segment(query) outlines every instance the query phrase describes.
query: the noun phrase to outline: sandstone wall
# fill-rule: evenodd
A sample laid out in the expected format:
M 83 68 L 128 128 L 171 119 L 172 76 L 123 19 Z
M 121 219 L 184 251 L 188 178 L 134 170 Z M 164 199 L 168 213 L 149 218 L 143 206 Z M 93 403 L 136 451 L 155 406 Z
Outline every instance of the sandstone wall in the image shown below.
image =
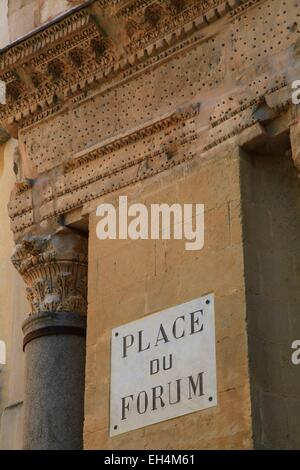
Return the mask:
M 152 203 L 204 203 L 206 208 L 206 240 L 204 250 L 197 252 L 184 251 L 184 241 L 99 241 L 96 237 L 97 218 L 93 212 L 90 217 L 88 334 L 87 345 L 85 436 L 85 449 L 193 449 L 232 448 L 247 449 L 252 447 L 245 311 L 246 313 L 241 226 L 239 163 L 239 153 L 228 148 L 212 156 L 208 161 L 199 160 L 175 170 L 170 174 L 129 188 L 130 202 L 143 202 L 148 206 Z M 211 292 L 215 292 L 216 316 L 217 372 L 219 406 L 161 423 L 110 439 L 108 434 L 110 371 L 110 341 L 111 329 L 149 314 L 193 299 Z M 106 202 L 117 203 L 117 196 L 106 198 Z
M 299 185 L 285 148 L 264 152 L 263 141 L 269 144 L 281 127 L 286 131 L 297 115 L 289 104 L 291 80 L 298 78 L 299 32 L 297 1 L 270 0 L 245 2 L 227 17 L 210 10 L 191 43 L 170 34 L 167 42 L 160 30 L 153 27 L 157 13 L 147 13 L 126 24 L 132 34 L 125 45 L 134 51 L 125 68 L 115 58 L 115 47 L 120 37 L 108 27 L 114 39 L 109 46 L 98 33 L 88 42 L 82 68 L 78 68 L 78 56 L 71 66 L 68 47 L 58 68 L 49 58 L 50 69 L 36 66 L 43 78 L 38 91 L 51 90 L 44 103 L 45 113 L 25 119 L 19 133 L 22 155 L 19 179 L 40 177 L 32 187 L 23 181 L 23 189 L 10 204 L 15 232 L 19 234 L 37 224 L 65 223 L 83 229 L 85 215 L 90 217 L 89 296 L 86 391 L 85 449 L 176 448 L 181 449 L 298 447 L 299 443 L 297 424 L 299 406 L 297 377 L 290 361 L 290 345 L 298 324 L 299 248 L 298 233 Z M 110 362 L 110 334 L 111 328 L 214 291 L 216 298 L 217 355 L 219 406 L 113 438 L 108 438 Z M 206 207 L 206 240 L 204 250 L 198 253 L 184 251 L 183 242 L 99 242 L 96 238 L 96 204 L 104 201 L 117 203 L 118 194 L 130 196 L 131 202 L 203 203 Z M 81 2 L 46 0 L 0 1 L 3 13 L 0 20 L 0 48 Z M 2 435 L 6 438 L 3 447 L 13 446 L 22 388 L 9 377 L 21 377 L 10 352 L 10 364 L 14 364 L 15 375 L 4 373 Z M 14 306 L 6 286 L 1 316 L 10 351 L 14 350 L 13 333 L 19 335 L 23 309 L 27 309 L 22 286 L 11 278 L 12 293 L 21 304 Z M 28 101 L 40 107 L 33 93 L 21 90 L 20 109 L 27 113 Z M 9 276 L 8 259 L 9 243 L 3 235 L 3 273 Z M 134 43 L 134 35 L 146 26 L 141 36 L 147 45 L 145 51 Z M 236 151 L 239 145 L 253 149 L 249 155 Z M 13 153 L 8 152 L 8 167 L 12 169 Z M 5 197 L 9 184 L 6 178 L 3 185 Z M 249 385 L 248 362 L 250 357 L 251 381 Z M 117 64 L 121 71 L 109 75 Z M 252 417 L 250 409 L 250 384 L 252 396 Z M 113 192 L 119 187 L 127 187 L 120 193 Z M 109 72 L 105 60 L 114 65 Z M 98 71 L 90 75 L 96 62 Z M 8 230 L 3 214 L 3 229 Z M 19 354 L 22 336 L 17 341 Z M 153 41 L 158 33 L 160 42 Z
M 13 236 L 10 227 L 10 221 L 7 211 L 7 205 L 15 180 L 13 169 L 14 155 L 18 141 L 11 140 L 5 145 L 0 146 L 0 190 L 1 194 L 0 209 L 0 280 L 0 339 L 5 341 L 7 353 L 7 364 L 0 367 L 0 449 L 21 449 L 22 424 L 23 376 L 23 358 L 21 325 L 28 309 L 25 294 L 25 290 L 22 279 L 17 274 L 11 262 L 10 257 L 14 247 Z

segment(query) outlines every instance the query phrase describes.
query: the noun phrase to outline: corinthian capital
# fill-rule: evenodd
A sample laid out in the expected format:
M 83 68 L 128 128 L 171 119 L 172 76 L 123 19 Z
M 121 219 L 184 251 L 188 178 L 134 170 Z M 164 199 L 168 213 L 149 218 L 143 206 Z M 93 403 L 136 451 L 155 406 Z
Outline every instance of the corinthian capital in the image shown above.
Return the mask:
M 87 306 L 87 238 L 83 235 L 63 227 L 53 234 L 37 236 L 28 236 L 17 245 L 12 258 L 12 262 L 23 278 L 27 286 L 27 295 L 31 308 L 31 314 L 47 312 L 69 312 L 86 314 Z

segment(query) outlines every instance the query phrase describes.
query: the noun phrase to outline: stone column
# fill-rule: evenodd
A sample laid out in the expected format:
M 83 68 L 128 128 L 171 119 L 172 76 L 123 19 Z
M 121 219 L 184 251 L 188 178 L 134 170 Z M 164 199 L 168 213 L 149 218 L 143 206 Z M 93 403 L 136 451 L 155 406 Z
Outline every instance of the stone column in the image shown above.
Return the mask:
M 25 406 L 24 429 L 24 450 L 68 450 L 81 449 L 83 444 L 83 434 L 85 359 L 85 342 L 87 299 L 87 237 L 64 227 L 50 235 L 28 237 L 18 244 L 12 258 L 14 265 L 23 277 L 27 286 L 28 299 L 31 306 L 31 313 L 23 326 L 25 359 Z

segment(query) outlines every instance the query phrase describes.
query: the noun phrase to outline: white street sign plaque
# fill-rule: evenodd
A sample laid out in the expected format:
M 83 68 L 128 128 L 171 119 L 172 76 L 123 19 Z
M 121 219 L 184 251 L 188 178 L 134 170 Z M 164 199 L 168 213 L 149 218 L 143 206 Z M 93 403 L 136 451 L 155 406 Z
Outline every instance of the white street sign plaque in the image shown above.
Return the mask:
M 214 310 L 214 296 L 211 294 L 154 314 L 112 330 L 111 351 L 111 391 L 110 414 L 110 433 L 111 437 L 156 423 L 201 410 L 216 406 L 217 400 Z

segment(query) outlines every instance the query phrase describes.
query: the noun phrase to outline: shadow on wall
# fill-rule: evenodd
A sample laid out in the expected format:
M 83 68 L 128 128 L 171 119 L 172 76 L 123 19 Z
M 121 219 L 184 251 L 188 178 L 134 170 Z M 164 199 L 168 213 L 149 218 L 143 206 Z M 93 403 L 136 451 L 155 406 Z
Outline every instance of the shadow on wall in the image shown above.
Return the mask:
M 300 407 L 300 371 L 291 362 L 291 343 L 300 336 L 300 216 L 300 182 L 290 154 L 288 136 L 283 136 L 272 148 L 260 154 L 245 155 L 241 165 L 245 252 L 245 271 L 247 294 L 247 313 L 251 383 L 253 426 L 255 447 L 261 449 L 298 449 L 300 445 L 300 429 L 299 425 Z
M 15 183 L 15 175 L 13 170 L 15 154 L 18 142 L 11 138 L 6 144 L 0 146 L 0 280 L 0 340 L 5 342 L 6 348 L 6 364 L 1 366 L 0 379 L 0 449 L 9 450 L 20 449 L 22 445 L 22 413 L 23 387 L 23 373 L 24 369 L 22 343 L 22 332 L 21 327 L 28 310 L 24 283 L 12 265 L 10 258 L 14 245 L 7 208 L 11 192 Z

